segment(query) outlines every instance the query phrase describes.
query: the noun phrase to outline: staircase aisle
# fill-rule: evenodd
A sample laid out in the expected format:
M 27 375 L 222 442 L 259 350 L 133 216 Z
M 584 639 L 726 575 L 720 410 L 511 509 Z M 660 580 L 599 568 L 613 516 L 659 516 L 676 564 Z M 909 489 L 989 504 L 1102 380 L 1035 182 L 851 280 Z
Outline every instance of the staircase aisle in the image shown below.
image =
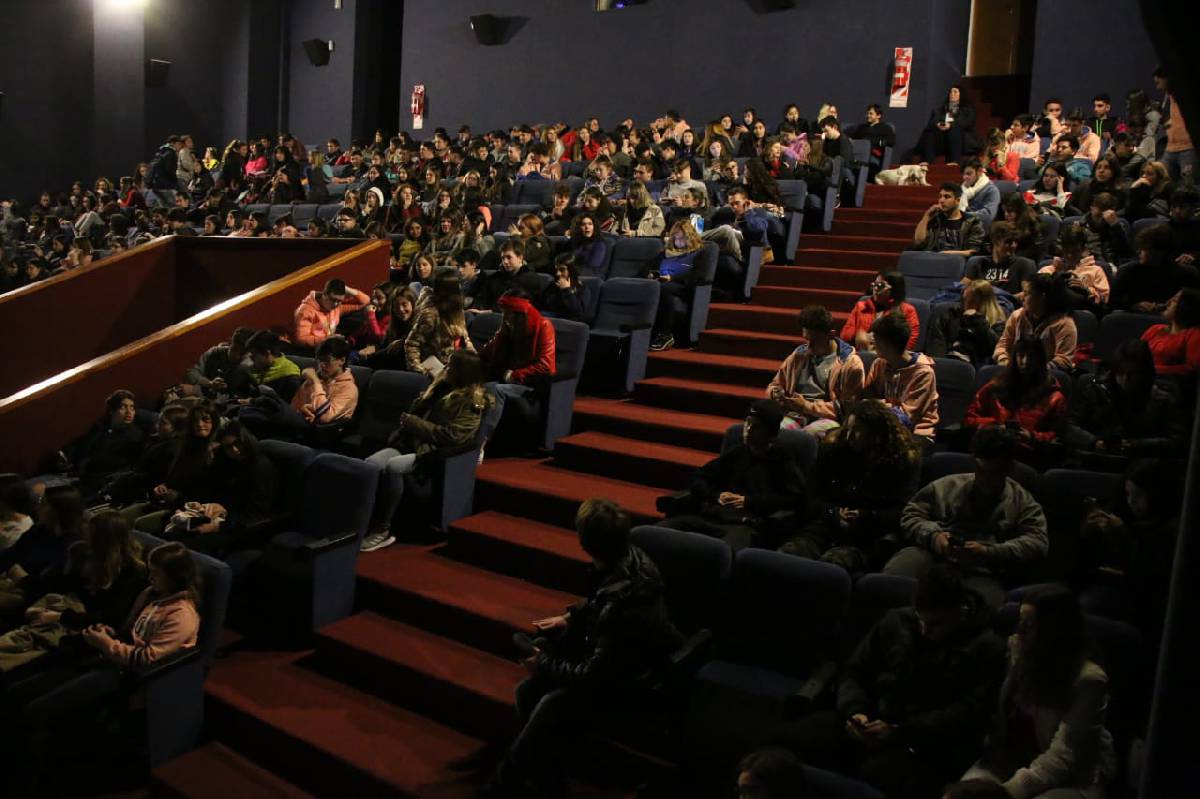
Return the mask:
M 878 271 L 893 268 L 918 219 L 935 197 L 935 189 L 869 186 L 864 208 L 839 208 L 831 235 L 804 235 L 793 264 L 766 266 L 749 304 L 714 304 L 697 349 L 651 353 L 647 375 L 629 399 L 578 398 L 572 435 L 560 440 L 551 459 L 487 459 L 478 471 L 476 514 L 453 525 L 447 543 L 430 546 L 401 545 L 359 557 L 359 613 L 320 631 L 313 650 L 296 653 L 233 651 L 216 662 L 209 678 L 210 726 L 217 740 L 155 773 L 155 790 L 161 795 L 194 797 L 339 795 L 468 796 L 470 791 L 429 793 L 421 787 L 453 777 L 448 765 L 514 733 L 513 688 L 523 675 L 511 643 L 512 632 L 527 631 L 530 620 L 559 613 L 586 589 L 587 561 L 571 527 L 579 501 L 607 496 L 629 509 L 638 525 L 656 520 L 655 497 L 685 486 L 690 472 L 716 455 L 725 429 L 741 420 L 751 400 L 761 397 L 777 366 L 797 345 L 796 311 L 817 302 L 831 309 L 839 325 Z M 588 777 L 593 784 L 613 783 L 593 796 L 621 796 L 630 786 L 628 770 Z

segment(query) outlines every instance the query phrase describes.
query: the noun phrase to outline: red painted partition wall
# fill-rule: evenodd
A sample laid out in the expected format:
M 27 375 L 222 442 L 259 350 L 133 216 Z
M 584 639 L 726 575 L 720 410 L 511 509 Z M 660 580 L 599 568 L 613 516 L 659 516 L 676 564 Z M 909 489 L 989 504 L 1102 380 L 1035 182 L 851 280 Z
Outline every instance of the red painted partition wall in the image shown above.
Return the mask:
M 0 375 L 0 398 L 110 352 L 185 319 L 206 308 L 277 279 L 354 245 L 352 241 L 332 239 L 269 239 L 187 238 L 167 237 L 91 265 L 0 296 L 0 338 L 29 356 L 9 358 Z
M 387 277 L 389 248 L 388 242 L 365 242 L 213 306 L 185 320 L 169 326 L 0 400 L 0 471 L 36 472 L 49 454 L 84 434 L 103 414 L 103 401 L 112 391 L 123 387 L 135 392 L 140 406 L 153 407 L 165 388 L 178 382 L 184 371 L 211 345 L 227 339 L 237 326 L 265 328 L 287 323 L 300 300 L 310 291 L 319 289 L 326 280 L 336 277 L 356 286 L 369 286 Z M 251 262 L 264 254 L 252 246 L 257 242 L 243 240 L 245 251 L 238 245 L 212 252 L 229 268 L 255 270 Z M 232 286 L 243 277 L 229 277 Z

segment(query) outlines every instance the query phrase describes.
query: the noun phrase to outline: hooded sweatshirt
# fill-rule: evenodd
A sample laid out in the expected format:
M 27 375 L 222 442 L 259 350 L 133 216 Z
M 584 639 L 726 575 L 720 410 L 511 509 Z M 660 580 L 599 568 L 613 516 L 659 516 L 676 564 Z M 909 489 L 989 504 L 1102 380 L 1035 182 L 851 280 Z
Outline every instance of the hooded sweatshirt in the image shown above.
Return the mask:
M 798 382 L 812 366 L 814 355 L 808 344 L 801 345 L 785 360 L 767 388 L 766 393 L 769 398 L 776 389 L 784 393 L 784 406 L 786 410 L 810 417 L 836 420 L 840 418 L 843 407 L 849 407 L 861 397 L 864 379 L 864 366 L 860 357 L 853 347 L 841 340 L 836 340 L 835 358 L 828 376 L 825 397 L 808 399 L 796 391 Z
M 350 418 L 356 409 L 358 398 L 358 388 L 350 369 L 344 369 L 334 379 L 328 381 L 322 378 L 315 381 L 304 380 L 292 400 L 292 407 L 301 412 L 306 408 L 314 414 L 314 424 L 325 424 Z
M 152 589 L 147 588 L 138 598 L 120 639 L 110 639 L 101 652 L 106 659 L 132 671 L 144 671 L 160 660 L 181 650 L 195 647 L 198 637 L 200 618 L 192 598 L 185 591 L 158 599 L 153 596 Z
M 1087 292 L 1090 299 L 1097 305 L 1107 305 L 1110 294 L 1110 285 L 1106 272 L 1096 264 L 1094 256 L 1087 252 L 1073 268 L 1067 270 Z M 1061 268 L 1063 261 L 1062 257 L 1056 257 L 1053 263 L 1042 267 L 1038 272 L 1053 274 Z
M 322 309 L 317 299 L 318 291 L 311 292 L 295 310 L 292 339 L 295 343 L 314 348 L 337 329 L 342 313 L 363 307 L 370 303 L 370 298 L 361 291 L 348 289 L 348 293 L 339 305 L 327 312 Z
M 905 365 L 895 370 L 883 357 L 876 358 L 867 374 L 864 395 L 882 400 L 898 412 L 903 423 L 917 436 L 933 438 L 939 418 L 936 379 L 932 358 L 923 354 L 909 352 Z
M 510 370 L 509 383 L 525 384 L 539 376 L 551 377 L 556 373 L 556 335 L 552 323 L 541 315 L 527 299 L 515 297 L 502 297 L 497 304 L 497 311 L 510 310 L 524 315 L 529 352 L 523 353 L 514 352 L 512 338 L 503 326 L 479 353 L 489 379 L 501 378 Z
M 1004 365 L 1010 360 L 1010 353 L 1018 339 L 1025 335 L 1031 335 L 1042 340 L 1050 366 L 1067 371 L 1074 369 L 1074 358 L 1077 345 L 1077 330 L 1073 318 L 1065 314 L 1054 315 L 1035 324 L 1028 316 L 1026 308 L 1016 309 L 1009 318 L 994 353 L 997 364 Z

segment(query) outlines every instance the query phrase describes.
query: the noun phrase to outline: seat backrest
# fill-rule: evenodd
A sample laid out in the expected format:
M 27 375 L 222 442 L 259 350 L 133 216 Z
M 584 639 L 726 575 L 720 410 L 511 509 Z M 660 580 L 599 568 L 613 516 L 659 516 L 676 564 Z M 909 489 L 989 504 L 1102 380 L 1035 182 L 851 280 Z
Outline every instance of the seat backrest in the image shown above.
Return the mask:
M 626 327 L 641 327 L 653 324 L 657 310 L 660 290 L 660 284 L 652 279 L 630 278 L 610 278 L 603 283 L 596 315 L 590 327 L 598 330 L 618 331 Z
M 276 204 L 270 206 L 268 213 L 268 221 L 272 224 L 293 212 L 293 207 L 289 204 Z
M 956 359 L 944 358 L 934 358 L 934 369 L 937 383 L 939 416 L 938 429 L 962 424 L 967 408 L 975 394 L 975 371 L 971 364 Z
M 601 290 L 604 280 L 596 276 L 582 276 L 580 279 L 583 286 L 584 309 L 581 321 L 590 325 L 594 319 L 597 312 Z
M 914 279 L 935 280 L 939 286 L 960 280 L 964 273 L 966 261 L 962 256 L 949 253 L 906 251 L 901 253 L 898 263 L 899 270 L 905 277 L 910 296 Z
M 356 384 L 359 394 L 360 399 L 366 395 L 373 372 L 369 367 L 358 365 L 351 365 L 349 368 Z
M 1117 739 L 1118 748 L 1123 749 L 1122 742 L 1143 730 L 1150 701 L 1152 680 L 1146 679 L 1152 656 L 1148 656 L 1142 634 L 1133 626 L 1127 623 L 1094 615 L 1086 615 L 1085 622 L 1088 637 L 1094 646 L 1097 658 L 1104 669 L 1109 681 L 1109 706 L 1104 723 Z
M 232 584 L 232 571 L 226 563 L 199 552 L 191 551 L 191 556 L 196 568 L 200 591 L 197 610 L 200 616 L 200 628 L 196 647 L 201 654 L 201 662 L 208 664 L 215 654 L 223 628 Z M 166 542 L 146 533 L 135 531 L 134 534 L 146 549 L 147 553 Z
M 1133 223 L 1132 229 L 1134 233 L 1139 232 L 1144 229 L 1165 225 L 1170 221 L 1160 217 L 1153 217 L 1151 218 L 1145 218 L 1137 220 Z
M 571 191 L 570 198 L 571 205 L 573 205 L 581 192 L 585 181 L 581 177 L 568 175 L 565 163 L 563 173 L 564 177 L 554 185 L 565 185 L 569 187 Z
M 697 281 L 711 283 L 715 278 L 720 249 L 716 243 L 711 241 L 704 243 L 693 264 L 692 268 Z
M 781 199 L 785 206 L 803 210 L 805 203 L 808 192 L 806 181 L 802 180 L 777 180 Z
M 646 552 L 657 567 L 663 579 L 668 609 L 672 621 L 688 634 L 700 628 L 714 627 L 727 590 L 732 569 L 733 553 L 723 540 L 695 533 L 680 531 L 658 526 L 641 526 L 632 530 L 631 541 Z
M 306 204 L 298 204 L 292 207 L 293 219 L 298 228 L 305 226 L 316 216 L 319 206 L 316 204 L 308 203 Z
M 270 459 L 276 468 L 281 483 L 279 495 L 280 506 L 294 513 L 300 508 L 304 497 L 306 471 L 318 454 L 312 449 L 299 444 L 272 439 L 260 441 L 261 451 Z
M 983 365 L 977 370 L 975 386 L 976 394 L 985 385 L 990 382 L 1005 368 L 995 364 Z
M 1157 315 L 1115 311 L 1107 315 L 1100 322 L 1096 336 L 1094 351 L 1096 356 L 1105 361 L 1109 360 L 1124 340 L 1140 338 L 1143 332 L 1152 325 L 1164 323 L 1164 319 Z
M 364 461 L 326 452 L 316 456 L 305 475 L 305 493 L 299 521 L 301 532 L 311 538 L 317 539 L 352 532 L 361 540 L 369 524 L 378 484 L 378 468 Z
M 960 452 L 937 452 L 926 459 L 922 466 L 922 486 L 946 476 L 957 474 L 966 474 L 975 472 L 975 460 L 971 454 Z M 1023 487 L 1036 495 L 1042 488 L 1041 479 L 1036 470 L 1027 464 L 1017 461 L 1013 465 L 1010 476 Z
M 331 222 L 335 217 L 340 207 L 338 203 L 331 203 L 318 206 L 316 214 L 319 219 L 326 222 Z
M 1075 322 L 1077 334 L 1077 344 L 1081 345 L 1094 343 L 1097 337 L 1099 328 L 1099 322 L 1095 314 L 1087 310 L 1078 310 L 1071 313 Z
M 261 203 L 259 204 L 251 204 L 246 206 L 245 209 L 246 214 L 257 214 L 255 213 L 269 214 L 271 208 L 270 204 Z
M 1002 196 L 1014 193 L 1018 190 L 1018 185 L 1016 181 L 996 180 L 997 181 L 992 181 L 999 191 Z
M 1122 474 L 1066 469 L 1049 469 L 1041 476 L 1042 502 L 1050 531 L 1075 536 L 1085 515 L 1084 500 L 1089 497 L 1096 498 L 1102 504 L 1120 497 L 1124 489 L 1124 479 Z
M 1046 213 L 1039 215 L 1039 221 L 1045 226 L 1044 237 L 1046 241 L 1054 243 L 1058 241 L 1059 232 L 1063 222 L 1058 217 L 1053 214 Z
M 919 332 L 916 346 L 916 350 L 920 352 L 924 351 L 929 329 L 929 321 L 931 314 L 931 306 L 929 300 L 919 297 L 908 297 L 906 301 L 913 307 L 917 314 L 919 323 Z
M 530 283 L 534 290 L 534 298 L 539 297 L 554 281 L 554 276 L 544 273 L 534 273 L 531 277 Z
M 870 141 L 863 139 L 850 139 L 852 150 L 852 155 L 855 161 L 866 163 L 870 157 Z
M 664 249 L 663 241 L 656 237 L 619 238 L 612 249 L 611 261 L 607 278 L 641 278 L 661 259 Z
M 805 431 L 785 429 L 779 432 L 776 445 L 794 457 L 800 469 L 805 475 L 809 474 L 817 459 L 819 444 L 817 437 Z M 722 441 L 720 450 L 722 454 L 743 443 L 743 431 L 744 423 L 735 423 L 726 429 Z
M 556 335 L 556 372 L 561 375 L 566 374 L 578 376 L 582 371 L 586 355 L 589 333 L 589 327 L 582 323 L 559 318 L 551 319 Z
M 316 360 L 313 356 L 291 355 L 289 353 L 288 358 L 294 362 L 302 371 L 307 368 L 316 368 Z
M 841 567 L 764 549 L 746 548 L 735 556 L 728 612 L 728 624 L 722 631 L 722 649 L 729 659 L 793 674 L 802 674 L 826 655 L 847 612 L 851 588 L 849 576 Z
M 506 206 L 503 204 L 493 203 L 488 205 L 491 218 L 490 231 L 495 232 L 507 231 L 507 226 L 504 222 L 504 215 Z
M 488 312 L 475 315 L 468 320 L 468 332 L 475 347 L 479 350 L 490 341 L 499 329 L 502 321 L 502 314 L 495 312 Z
M 909 607 L 912 603 L 917 581 L 913 578 L 880 573 L 869 573 L 862 576 L 854 585 L 843 643 L 843 652 L 850 653 L 884 615 L 894 608 Z
M 547 180 L 521 180 L 516 184 L 517 188 L 516 202 L 521 205 L 532 205 L 547 209 L 552 208 L 555 182 Z
M 537 214 L 541 209 L 541 204 L 512 204 L 498 207 L 502 209 L 497 216 L 493 210 L 493 217 L 492 230 L 497 231 L 508 231 L 511 225 L 515 225 L 521 216 L 530 213 Z
M 408 411 L 413 402 L 428 385 L 429 381 L 425 375 L 406 371 L 380 370 L 373 373 L 367 390 L 361 402 L 361 414 L 357 431 L 366 444 L 383 444 L 396 428 L 400 415 Z

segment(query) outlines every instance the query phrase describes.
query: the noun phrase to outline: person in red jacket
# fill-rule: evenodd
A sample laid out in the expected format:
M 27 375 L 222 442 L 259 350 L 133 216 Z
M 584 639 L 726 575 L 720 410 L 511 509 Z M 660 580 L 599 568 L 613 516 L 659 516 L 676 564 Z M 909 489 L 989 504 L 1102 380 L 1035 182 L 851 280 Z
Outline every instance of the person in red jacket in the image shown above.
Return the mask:
M 1163 314 L 1168 323 L 1153 325 L 1140 336 L 1148 345 L 1152 353 L 1157 373 L 1164 376 L 1188 376 L 1200 371 L 1200 289 L 1185 288 L 1175 294 L 1168 302 Z
M 495 307 L 504 315 L 501 327 L 480 353 L 489 388 L 496 400 L 481 424 L 484 440 L 490 440 L 502 418 L 506 406 L 527 422 L 532 420 L 536 409 L 534 399 L 535 386 L 556 374 L 556 340 L 554 326 L 538 312 L 525 292 L 517 288 L 503 293 Z
M 1003 426 L 1013 431 L 1018 443 L 1018 457 L 1045 465 L 1051 453 L 1047 451 L 1058 438 L 1068 419 L 1068 403 L 1048 367 L 1046 352 L 1039 339 L 1031 335 L 1025 335 L 1017 339 L 1010 364 L 992 380 L 980 388 L 966 412 L 964 427 L 972 430 L 989 426 Z
M 893 311 L 898 311 L 903 315 L 909 327 L 910 337 L 906 348 L 915 349 L 919 338 L 920 322 L 916 309 L 906 301 L 906 285 L 904 275 L 897 271 L 881 272 L 871 285 L 871 296 L 857 302 L 841 331 L 840 337 L 860 350 L 871 350 L 870 329 L 877 316 Z

